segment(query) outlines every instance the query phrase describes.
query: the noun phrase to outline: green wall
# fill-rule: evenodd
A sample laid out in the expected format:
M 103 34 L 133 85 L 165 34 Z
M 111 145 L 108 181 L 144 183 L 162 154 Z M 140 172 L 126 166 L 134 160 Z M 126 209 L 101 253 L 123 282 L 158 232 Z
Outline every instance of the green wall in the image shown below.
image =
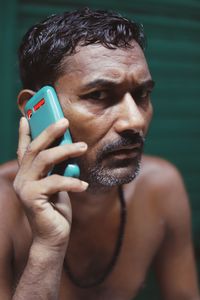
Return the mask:
M 199 199 L 200 189 L 199 179 L 200 161 L 200 85 L 199 81 L 200 77 L 200 1 L 194 0 L 131 0 L 116 1 L 100 0 L 93 1 L 81 0 L 37 0 L 33 1 L 23 0 L 14 0 L 6 1 L 0 0 L 0 50 L 1 70 L 0 74 L 1 102 L 0 119 L 1 117 L 0 136 L 1 145 L 0 150 L 0 163 L 15 158 L 17 139 L 17 131 L 19 116 L 16 104 L 17 93 L 20 88 L 17 65 L 17 57 L 16 53 L 20 38 L 30 25 L 52 13 L 87 6 L 97 8 L 105 8 L 117 10 L 128 17 L 133 17 L 143 23 L 148 39 L 148 45 L 146 53 L 153 77 L 156 82 L 156 88 L 153 94 L 154 116 L 146 146 L 146 153 L 162 156 L 175 164 L 181 172 L 184 178 L 191 202 L 194 239 L 198 267 L 200 270 L 200 203 Z M 144 290 L 137 299 L 158 299 L 152 272 Z

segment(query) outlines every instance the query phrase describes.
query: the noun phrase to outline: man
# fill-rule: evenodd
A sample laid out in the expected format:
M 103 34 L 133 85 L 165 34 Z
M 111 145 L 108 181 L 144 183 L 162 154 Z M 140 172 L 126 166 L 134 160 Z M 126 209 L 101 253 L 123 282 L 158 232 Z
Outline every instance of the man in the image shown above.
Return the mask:
M 129 300 L 134 298 L 143 284 L 150 264 L 154 263 L 161 289 L 162 299 L 173 300 L 198 300 L 199 296 L 191 238 L 190 215 L 188 201 L 181 177 L 175 167 L 161 159 L 142 155 L 144 141 L 152 115 L 150 95 L 154 85 L 143 53 L 144 43 L 144 34 L 140 26 L 121 17 L 115 13 L 84 10 L 52 16 L 43 22 L 32 27 L 25 36 L 20 47 L 20 70 L 24 89 L 20 93 L 18 99 L 19 106 L 23 114 L 25 105 L 32 95 L 43 86 L 48 84 L 55 88 L 64 113 L 65 118 L 52 125 L 31 142 L 28 123 L 23 116 L 20 122 L 18 155 L 19 169 L 14 181 L 14 191 L 10 183 L 14 177 L 12 170 L 2 177 L 1 209 L 0 286 L 0 299 L 28 299 L 98 299 Z M 65 162 L 70 158 L 76 159 L 81 171 L 80 179 L 65 177 L 58 174 L 47 175 L 52 166 Z M 51 146 L 54 141 L 63 135 L 69 127 L 74 143 L 70 145 Z

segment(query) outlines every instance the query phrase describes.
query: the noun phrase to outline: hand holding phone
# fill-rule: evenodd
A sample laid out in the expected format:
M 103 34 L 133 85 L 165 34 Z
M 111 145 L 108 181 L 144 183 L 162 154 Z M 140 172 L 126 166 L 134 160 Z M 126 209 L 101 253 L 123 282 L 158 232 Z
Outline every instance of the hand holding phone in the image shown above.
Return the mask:
M 37 132 L 38 136 L 31 142 L 30 127 L 26 118 L 22 117 L 20 121 L 19 132 L 19 140 L 17 153 L 18 155 L 19 168 L 13 184 L 15 191 L 24 208 L 24 211 L 27 216 L 33 235 L 33 240 L 32 244 L 35 247 L 43 248 L 45 253 L 52 249 L 56 249 L 60 252 L 66 252 L 66 247 L 68 243 L 72 219 L 71 201 L 68 193 L 77 193 L 84 192 L 89 185 L 77 178 L 63 176 L 57 173 L 50 176 L 46 176 L 52 165 L 58 165 L 64 161 L 64 165 L 73 157 L 83 155 L 87 149 L 87 145 L 83 142 L 78 142 L 55 147 L 51 148 L 52 143 L 62 136 L 62 140 L 68 128 L 68 122 L 64 117 L 59 121 L 55 122 L 39 133 L 41 129 Z M 30 106 L 37 111 L 41 109 L 37 106 L 43 106 L 45 98 L 40 99 L 35 108 Z M 29 114 L 29 119 L 32 117 Z
M 53 123 L 54 123 L 65 117 L 64 116 L 60 104 L 55 91 L 52 86 L 45 86 L 39 90 L 27 103 L 25 107 L 25 114 L 30 126 L 32 140 L 33 139 L 38 136 L 42 131 Z M 56 173 L 60 170 L 63 176 L 72 177 L 80 177 L 80 170 L 77 164 L 70 160 L 64 167 L 56 166 L 49 172 L 49 174 Z M 59 145 L 68 144 L 72 144 L 72 139 L 69 130 L 67 130 L 62 137 L 57 143 Z

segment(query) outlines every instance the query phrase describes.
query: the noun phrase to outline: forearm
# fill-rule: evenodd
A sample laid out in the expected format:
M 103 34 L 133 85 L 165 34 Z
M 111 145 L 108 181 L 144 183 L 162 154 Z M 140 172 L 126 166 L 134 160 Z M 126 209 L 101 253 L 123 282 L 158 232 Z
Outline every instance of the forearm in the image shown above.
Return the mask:
M 12 300 L 57 300 L 59 295 L 60 282 L 61 278 L 64 257 L 65 253 L 65 249 L 62 248 L 60 251 L 56 250 L 48 249 L 43 246 L 39 246 L 33 244 L 30 250 L 29 258 L 25 269 L 16 288 L 15 292 L 13 296 Z

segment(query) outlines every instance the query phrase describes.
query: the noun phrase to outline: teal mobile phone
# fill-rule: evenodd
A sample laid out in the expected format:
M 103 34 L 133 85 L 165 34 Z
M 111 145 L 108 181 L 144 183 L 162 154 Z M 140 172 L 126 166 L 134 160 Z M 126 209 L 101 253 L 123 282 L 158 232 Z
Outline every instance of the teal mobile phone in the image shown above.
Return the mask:
M 55 91 L 53 87 L 49 86 L 44 86 L 29 100 L 25 106 L 25 114 L 30 126 L 31 135 L 32 139 L 38 136 L 42 131 L 53 123 L 57 122 L 62 118 L 64 118 L 63 112 L 58 99 Z M 61 164 L 57 165 L 49 172 L 49 175 L 54 173 L 58 173 L 64 176 L 71 177 L 80 177 L 80 170 L 77 164 L 73 163 L 73 160 L 68 160 L 65 165 Z M 57 141 L 57 145 L 69 144 L 72 143 L 72 139 L 69 130 L 66 131 L 59 141 Z

